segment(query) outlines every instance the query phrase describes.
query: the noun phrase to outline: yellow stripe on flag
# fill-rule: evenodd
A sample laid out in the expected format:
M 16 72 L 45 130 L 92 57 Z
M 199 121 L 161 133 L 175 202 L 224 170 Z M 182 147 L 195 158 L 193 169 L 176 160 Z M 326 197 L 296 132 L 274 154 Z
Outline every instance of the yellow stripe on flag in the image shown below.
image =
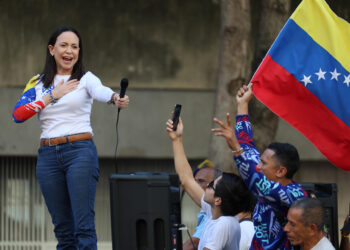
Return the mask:
M 37 75 L 33 77 L 32 77 L 27 84 L 23 92 L 24 93 L 29 89 L 34 88 L 37 82 L 38 75 Z
M 350 71 L 350 24 L 335 14 L 324 0 L 303 0 L 291 17 L 297 24 L 313 38 L 313 40 L 326 50 L 348 71 Z

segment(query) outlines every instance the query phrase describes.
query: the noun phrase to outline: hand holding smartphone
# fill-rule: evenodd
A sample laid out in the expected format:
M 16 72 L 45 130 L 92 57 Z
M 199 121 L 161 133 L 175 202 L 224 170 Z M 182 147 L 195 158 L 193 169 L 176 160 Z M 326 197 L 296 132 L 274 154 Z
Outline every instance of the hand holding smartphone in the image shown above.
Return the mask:
M 182 105 L 178 104 L 176 104 L 174 108 L 172 120 L 173 122 L 173 130 L 175 131 L 177 130 L 177 126 L 178 124 L 181 111 Z

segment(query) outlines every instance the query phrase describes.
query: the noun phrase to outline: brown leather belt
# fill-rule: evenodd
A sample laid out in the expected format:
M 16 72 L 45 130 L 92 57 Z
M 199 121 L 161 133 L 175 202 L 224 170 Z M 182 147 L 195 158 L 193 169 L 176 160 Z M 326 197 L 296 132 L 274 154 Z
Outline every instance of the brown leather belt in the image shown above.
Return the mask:
M 43 146 L 43 145 L 48 146 L 55 146 L 60 144 L 64 144 L 70 142 L 78 141 L 83 140 L 91 140 L 92 138 L 92 134 L 90 133 L 80 133 L 82 134 L 67 135 L 69 136 L 50 138 L 45 138 L 41 139 L 40 145 Z

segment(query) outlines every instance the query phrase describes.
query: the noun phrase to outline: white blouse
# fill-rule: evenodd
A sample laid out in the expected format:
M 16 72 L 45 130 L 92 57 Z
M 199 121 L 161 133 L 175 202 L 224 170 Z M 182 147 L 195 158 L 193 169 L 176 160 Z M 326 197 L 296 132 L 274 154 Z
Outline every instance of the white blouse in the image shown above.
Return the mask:
M 88 132 L 93 133 L 90 122 L 91 109 L 93 101 L 93 99 L 103 102 L 108 102 L 114 92 L 109 87 L 103 86 L 99 78 L 89 71 L 81 78 L 77 89 L 65 95 L 55 103 L 51 103 L 39 112 L 38 117 L 42 131 L 41 138 L 50 138 Z M 54 79 L 54 85 L 49 89 L 42 88 L 44 83 L 40 82 L 35 86 L 36 96 L 36 100 L 42 99 L 42 96 L 47 93 L 63 79 L 65 83 L 69 79 L 70 75 L 56 75 Z

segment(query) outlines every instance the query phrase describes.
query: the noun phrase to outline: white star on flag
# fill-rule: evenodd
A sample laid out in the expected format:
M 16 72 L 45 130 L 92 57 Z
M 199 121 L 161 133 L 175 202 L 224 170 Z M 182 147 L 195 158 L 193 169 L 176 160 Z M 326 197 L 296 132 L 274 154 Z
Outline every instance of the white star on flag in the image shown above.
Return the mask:
M 341 74 L 337 72 L 336 67 L 333 72 L 329 72 L 332 74 L 331 80 L 333 79 L 337 79 L 335 80 L 338 81 L 338 76 L 341 75 Z
M 319 72 L 315 73 L 318 77 L 318 80 L 323 79 L 325 80 L 325 77 L 326 71 L 322 71 L 320 67 Z
M 347 84 L 348 88 L 349 87 L 350 81 L 350 73 L 348 76 L 344 76 L 344 83 Z
M 308 76 L 303 75 L 304 78 L 300 81 L 304 82 L 305 86 L 306 87 L 308 83 L 312 83 L 311 79 L 310 81 L 311 75 L 307 77 Z

